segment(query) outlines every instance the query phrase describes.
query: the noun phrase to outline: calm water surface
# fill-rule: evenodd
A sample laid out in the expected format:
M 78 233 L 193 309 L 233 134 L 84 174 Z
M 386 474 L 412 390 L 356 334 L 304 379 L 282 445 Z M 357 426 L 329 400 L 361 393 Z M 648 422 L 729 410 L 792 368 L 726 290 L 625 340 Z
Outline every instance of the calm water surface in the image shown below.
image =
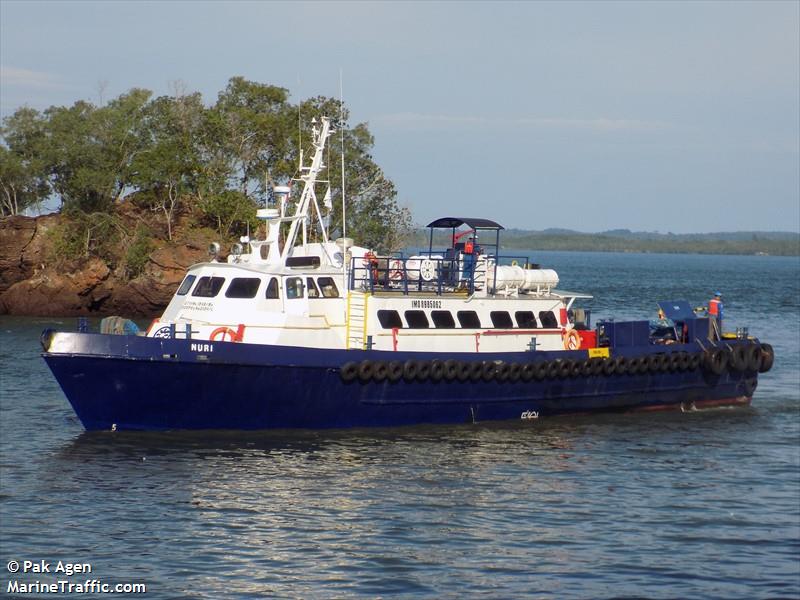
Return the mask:
M 0 318 L 0 594 L 6 594 L 8 581 L 84 581 L 88 576 L 9 575 L 5 565 L 12 560 L 91 562 L 93 577 L 109 583 L 145 582 L 148 598 L 335 598 L 358 597 L 457 598 L 598 598 L 603 597 L 700 598 L 800 598 L 800 261 L 795 258 L 536 253 L 535 260 L 560 271 L 562 288 L 594 293 L 593 317 L 652 317 L 656 300 L 685 298 L 700 305 L 716 287 L 723 289 L 730 328 L 741 324 L 776 347 L 776 366 L 760 380 L 753 407 L 681 414 L 621 415 L 465 426 L 321 432 L 136 434 L 84 432 L 39 356 L 38 335 L 53 319 Z M 62 319 L 57 325 L 72 330 L 75 319 Z

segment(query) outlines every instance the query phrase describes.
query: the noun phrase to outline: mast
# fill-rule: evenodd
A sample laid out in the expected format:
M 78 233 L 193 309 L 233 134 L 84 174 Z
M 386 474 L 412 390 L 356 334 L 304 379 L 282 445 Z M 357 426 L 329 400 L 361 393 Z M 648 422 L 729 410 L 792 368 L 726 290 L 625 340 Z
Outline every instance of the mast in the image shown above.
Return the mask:
M 281 219 L 291 221 L 291 225 L 284 244 L 280 259 L 284 260 L 292 253 L 300 228 L 303 232 L 303 240 L 305 244 L 305 231 L 312 201 L 317 208 L 316 217 L 319 222 L 324 242 L 328 241 L 326 229 L 317 203 L 314 189 L 318 174 L 324 166 L 322 161 L 325 145 L 330 133 L 330 118 L 321 116 L 321 127 L 318 127 L 316 119 L 312 119 L 312 142 L 314 153 L 310 166 L 300 166 L 300 179 L 305 184 L 296 208 L 295 213 L 292 217 Z

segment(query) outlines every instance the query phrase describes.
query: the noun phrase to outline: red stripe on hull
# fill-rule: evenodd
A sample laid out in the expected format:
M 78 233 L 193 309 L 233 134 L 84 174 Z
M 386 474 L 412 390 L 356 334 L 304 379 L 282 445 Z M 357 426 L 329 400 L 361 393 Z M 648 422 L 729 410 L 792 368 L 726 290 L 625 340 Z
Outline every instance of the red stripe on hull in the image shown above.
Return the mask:
M 709 408 L 728 406 L 745 406 L 751 404 L 752 397 L 740 396 L 739 397 L 703 400 L 690 403 L 667 404 L 641 407 L 630 408 L 630 412 L 665 411 L 685 410 Z

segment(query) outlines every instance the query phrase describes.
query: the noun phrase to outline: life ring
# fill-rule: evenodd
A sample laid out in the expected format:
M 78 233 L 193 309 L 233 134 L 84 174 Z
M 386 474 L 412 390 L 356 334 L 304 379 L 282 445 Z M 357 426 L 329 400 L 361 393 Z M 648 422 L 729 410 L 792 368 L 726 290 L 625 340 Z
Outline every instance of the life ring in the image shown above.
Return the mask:
M 218 341 L 226 341 L 225 338 L 227 336 L 231 337 L 229 341 L 238 341 L 238 337 L 237 332 L 230 328 L 226 327 L 219 327 L 213 331 L 210 336 L 210 341 L 217 341 L 217 337 L 221 335 L 221 339 Z
M 389 279 L 393 281 L 398 281 L 403 279 L 404 273 L 404 267 L 403 260 L 395 259 L 389 262 Z
M 354 362 L 346 362 L 342 367 L 340 371 L 340 376 L 342 380 L 346 382 L 350 382 L 354 380 L 358 375 L 358 364 Z
M 567 350 L 576 350 L 580 349 L 581 345 L 581 337 L 578 331 L 574 329 L 572 329 L 564 333 L 564 348 Z

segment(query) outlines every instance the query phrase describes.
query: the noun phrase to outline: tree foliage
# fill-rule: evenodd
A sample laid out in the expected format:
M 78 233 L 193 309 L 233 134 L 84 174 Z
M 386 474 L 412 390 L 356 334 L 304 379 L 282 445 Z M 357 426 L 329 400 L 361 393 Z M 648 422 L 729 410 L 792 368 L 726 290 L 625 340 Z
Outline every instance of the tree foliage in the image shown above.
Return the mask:
M 197 223 L 214 226 L 221 235 L 235 235 L 254 225 L 256 207 L 270 200 L 272 187 L 297 178 L 301 149 L 311 153 L 311 119 L 325 115 L 333 118 L 337 132 L 329 142 L 331 153 L 325 162 L 334 206 L 331 230 L 341 231 L 341 163 L 338 152 L 343 138 L 346 169 L 347 235 L 380 250 L 397 250 L 402 244 L 402 237 L 410 227 L 410 214 L 396 204 L 396 189 L 370 155 L 374 140 L 365 123 L 347 127 L 348 111 L 336 100 L 321 96 L 292 104 L 287 89 L 233 77 L 212 105 L 206 107 L 199 94 L 186 94 L 177 89 L 175 95 L 154 97 L 149 90 L 133 89 L 101 106 L 80 100 L 71 106 L 53 106 L 42 112 L 22 107 L 3 121 L 0 163 L 0 215 L 16 214 L 47 200 L 58 200 L 62 213 L 75 221 L 75 234 L 61 233 L 60 244 L 80 255 L 92 255 L 107 246 L 95 238 L 104 232 L 111 238 L 118 227 L 101 215 L 112 215 L 121 204 L 128 203 L 153 212 L 161 220 L 164 238 L 172 239 L 177 215 L 191 213 Z M 122 233 L 146 248 L 142 231 Z

